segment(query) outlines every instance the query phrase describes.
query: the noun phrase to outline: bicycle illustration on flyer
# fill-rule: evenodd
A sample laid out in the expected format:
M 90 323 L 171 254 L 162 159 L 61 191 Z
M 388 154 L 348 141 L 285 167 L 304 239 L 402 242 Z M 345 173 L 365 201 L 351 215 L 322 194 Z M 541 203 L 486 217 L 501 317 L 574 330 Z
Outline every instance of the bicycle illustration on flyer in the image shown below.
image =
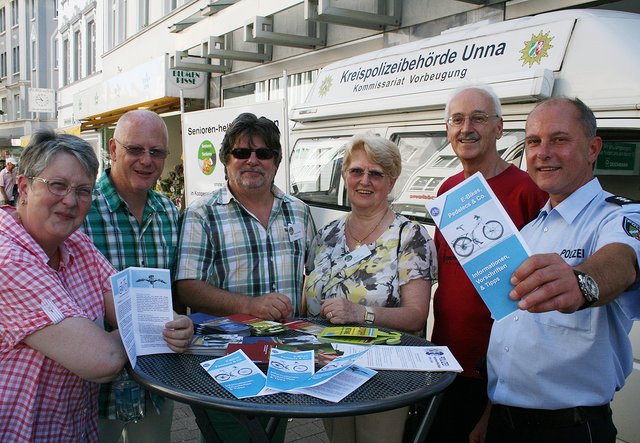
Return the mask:
M 517 303 L 507 297 L 513 286 L 510 282 L 511 276 L 517 267 L 530 255 L 529 250 L 512 221 L 482 175 L 478 172 L 436 199 L 427 202 L 425 206 L 469 278 L 496 320 L 501 319 L 517 309 Z

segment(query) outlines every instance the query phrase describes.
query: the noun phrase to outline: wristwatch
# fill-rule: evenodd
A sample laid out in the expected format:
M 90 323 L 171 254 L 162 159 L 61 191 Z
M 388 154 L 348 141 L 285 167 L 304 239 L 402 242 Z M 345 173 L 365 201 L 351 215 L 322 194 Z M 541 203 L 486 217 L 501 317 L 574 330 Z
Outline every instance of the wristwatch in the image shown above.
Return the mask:
M 368 324 L 373 324 L 375 320 L 375 314 L 372 308 L 367 306 L 365 306 L 364 322 Z
M 579 288 L 582 294 L 585 299 L 585 303 L 577 310 L 582 310 L 591 306 L 599 300 L 599 289 L 598 285 L 592 277 L 585 273 L 574 269 L 574 273 L 576 276 Z

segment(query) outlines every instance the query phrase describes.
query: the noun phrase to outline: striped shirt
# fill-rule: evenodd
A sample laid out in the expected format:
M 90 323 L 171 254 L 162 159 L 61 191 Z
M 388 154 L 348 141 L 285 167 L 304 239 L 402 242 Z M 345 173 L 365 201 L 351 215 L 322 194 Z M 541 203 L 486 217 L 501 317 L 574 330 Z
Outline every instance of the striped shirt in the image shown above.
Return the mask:
M 60 247 L 60 265 L 57 271 L 48 266 L 49 257 L 11 214 L 13 209 L 4 208 L 0 213 L 0 332 L 0 442 L 48 442 L 53 441 L 98 442 L 97 413 L 98 385 L 82 379 L 58 363 L 24 344 L 23 340 L 30 335 L 67 318 L 85 318 L 102 322 L 105 310 L 103 294 L 111 289 L 108 277 L 116 272 L 84 234 L 76 230 Z
M 113 266 L 119 271 L 131 266 L 172 269 L 174 263 L 179 231 L 179 211 L 168 198 L 153 190 L 148 191 L 147 200 L 140 225 L 129 209 L 127 204 L 119 195 L 109 177 L 110 169 L 107 169 L 97 181 L 92 205 L 82 228 L 92 239 L 95 245 L 106 257 Z M 115 396 L 110 383 L 101 385 L 100 398 L 100 417 L 115 419 Z M 160 398 L 154 395 L 154 402 Z
M 276 292 L 289 296 L 294 308 L 294 315 L 298 315 L 301 302 L 305 259 L 315 232 L 315 228 L 309 208 L 305 203 L 291 196 L 283 194 L 277 187 L 273 186 L 274 201 L 267 228 L 234 198 L 229 188 L 225 186 L 209 195 L 203 196 L 186 210 L 181 232 L 175 280 L 190 279 L 205 281 L 215 287 L 232 292 L 253 296 Z

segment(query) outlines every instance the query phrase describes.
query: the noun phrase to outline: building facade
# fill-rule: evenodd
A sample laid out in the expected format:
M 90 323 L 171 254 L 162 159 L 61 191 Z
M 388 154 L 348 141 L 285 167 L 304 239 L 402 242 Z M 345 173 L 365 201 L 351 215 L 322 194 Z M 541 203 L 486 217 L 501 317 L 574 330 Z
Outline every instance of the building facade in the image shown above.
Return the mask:
M 52 50 L 51 39 L 56 31 L 56 2 L 52 0 L 1 0 L 0 6 L 0 161 L 10 154 L 19 156 L 22 138 L 42 126 L 56 126 L 56 118 L 55 93 L 52 73 L 55 65 L 55 54 Z

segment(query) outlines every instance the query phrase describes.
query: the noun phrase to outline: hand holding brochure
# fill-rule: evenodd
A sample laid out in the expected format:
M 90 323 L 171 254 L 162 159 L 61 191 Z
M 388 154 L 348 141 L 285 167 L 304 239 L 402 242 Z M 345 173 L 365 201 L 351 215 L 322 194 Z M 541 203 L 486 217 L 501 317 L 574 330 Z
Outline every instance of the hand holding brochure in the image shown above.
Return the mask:
M 146 355 L 158 353 L 173 353 L 161 335 L 166 323 L 174 319 L 171 292 L 171 282 L 169 270 L 164 269 L 130 267 L 110 277 L 118 326 L 120 331 L 120 335 L 131 364 L 135 368 L 138 355 Z
M 517 309 L 517 302 L 509 299 L 508 295 L 513 287 L 510 282 L 511 276 L 515 270 L 530 254 L 529 250 L 512 221 L 482 175 L 478 172 L 437 198 L 426 203 L 428 211 L 456 256 L 467 275 L 496 320 L 500 320 Z

